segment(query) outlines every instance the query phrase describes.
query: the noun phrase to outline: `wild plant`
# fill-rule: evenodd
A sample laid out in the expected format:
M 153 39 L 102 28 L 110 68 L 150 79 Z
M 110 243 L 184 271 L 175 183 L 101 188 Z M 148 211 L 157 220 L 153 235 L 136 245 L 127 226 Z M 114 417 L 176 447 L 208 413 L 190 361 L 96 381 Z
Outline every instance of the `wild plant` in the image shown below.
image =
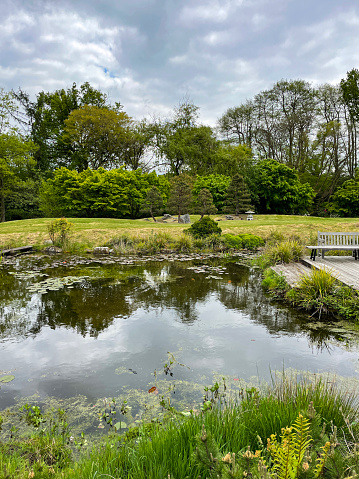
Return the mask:
M 190 252 L 192 248 L 193 242 L 192 238 L 188 235 L 182 234 L 174 243 L 174 248 L 179 252 Z
M 302 244 L 296 241 L 292 240 L 288 240 L 280 243 L 267 245 L 263 253 L 259 258 L 254 260 L 254 264 L 260 267 L 265 268 L 277 264 L 296 262 L 300 260 L 304 252 L 304 248 Z
M 48 226 L 48 232 L 51 240 L 54 245 L 64 248 L 68 246 L 70 234 L 73 228 L 73 223 L 69 222 L 66 218 L 62 218 L 52 221 Z

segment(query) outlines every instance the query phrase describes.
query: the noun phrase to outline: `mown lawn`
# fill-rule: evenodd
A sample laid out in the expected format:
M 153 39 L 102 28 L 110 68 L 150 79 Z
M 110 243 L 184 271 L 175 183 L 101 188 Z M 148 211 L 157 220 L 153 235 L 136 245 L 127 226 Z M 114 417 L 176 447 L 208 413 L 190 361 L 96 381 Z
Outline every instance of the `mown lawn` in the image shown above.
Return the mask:
M 219 224 L 223 233 L 237 234 L 242 233 L 252 233 L 266 238 L 273 232 L 281 233 L 287 237 L 299 237 L 309 241 L 314 241 L 317 231 L 359 231 L 359 218 L 323 218 L 307 216 L 275 215 L 255 215 L 253 221 L 225 220 L 224 216 L 212 216 L 216 220 L 220 220 Z M 130 220 L 126 219 L 90 218 L 67 218 L 74 224 L 73 235 L 73 240 L 84 244 L 89 247 L 102 245 L 111 238 L 126 233 L 132 236 L 143 238 L 160 231 L 165 232 L 176 238 L 190 225 L 172 223 L 156 223 L 144 219 Z M 53 219 L 49 218 L 35 219 L 5 222 L 0 224 L 0 248 L 6 248 L 30 244 L 35 245 L 41 245 L 48 238 L 47 227 Z M 199 219 L 199 215 L 191 215 L 192 221 Z

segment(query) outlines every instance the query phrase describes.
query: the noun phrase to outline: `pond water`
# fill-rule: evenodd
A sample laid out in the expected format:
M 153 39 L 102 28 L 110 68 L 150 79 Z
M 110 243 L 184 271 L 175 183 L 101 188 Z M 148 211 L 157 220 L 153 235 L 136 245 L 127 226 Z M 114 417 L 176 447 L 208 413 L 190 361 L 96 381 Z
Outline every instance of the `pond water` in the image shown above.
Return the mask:
M 228 382 L 255 377 L 268 379 L 273 371 L 289 368 L 314 372 L 334 372 L 341 376 L 358 378 L 359 359 L 356 333 L 339 327 L 335 324 L 323 325 L 310 322 L 307 316 L 275 302 L 263 292 L 259 272 L 231 259 L 179 255 L 158 258 L 152 262 L 149 258 L 105 259 L 69 257 L 28 256 L 15 259 L 4 260 L 0 266 L 0 368 L 2 375 L 14 375 L 14 380 L 0 386 L 0 409 L 15 405 L 24 398 L 32 397 L 39 401 L 56 398 L 59 402 L 78 398 L 92 406 L 105 397 L 124 397 L 142 392 L 148 395 L 148 389 L 155 385 L 161 390 L 166 380 L 172 395 L 181 382 L 187 385 L 187 394 L 198 400 L 205 384 L 212 384 L 214 375 L 226 376 Z

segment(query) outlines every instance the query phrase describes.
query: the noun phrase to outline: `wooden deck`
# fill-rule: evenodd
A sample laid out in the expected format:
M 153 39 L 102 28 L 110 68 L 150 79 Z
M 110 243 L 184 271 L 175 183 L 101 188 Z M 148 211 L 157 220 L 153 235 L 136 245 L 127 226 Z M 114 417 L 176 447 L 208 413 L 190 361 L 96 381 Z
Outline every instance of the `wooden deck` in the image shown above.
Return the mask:
M 324 260 L 321 258 L 317 258 L 316 261 L 312 261 L 309 257 L 305 257 L 302 261 L 304 265 L 308 266 L 309 268 L 324 269 L 331 271 L 336 278 L 343 283 L 352 287 L 355 289 L 359 290 L 359 260 L 355 261 L 353 257 L 349 256 L 326 256 Z
M 301 276 L 301 275 L 309 273 L 310 268 L 325 269 L 333 274 L 340 282 L 353 288 L 359 290 L 359 260 L 355 261 L 353 257 L 339 256 L 328 256 L 324 259 L 318 258 L 314 262 L 308 257 L 303 258 L 301 263 L 297 263 L 277 265 L 270 268 L 279 274 L 282 273 L 290 286 L 295 287 Z
M 303 264 L 299 263 L 293 263 L 289 264 L 285 264 L 272 266 L 271 269 L 278 274 L 282 273 L 285 278 L 287 283 L 292 287 L 295 287 L 298 281 L 303 274 L 310 272 L 309 267 Z

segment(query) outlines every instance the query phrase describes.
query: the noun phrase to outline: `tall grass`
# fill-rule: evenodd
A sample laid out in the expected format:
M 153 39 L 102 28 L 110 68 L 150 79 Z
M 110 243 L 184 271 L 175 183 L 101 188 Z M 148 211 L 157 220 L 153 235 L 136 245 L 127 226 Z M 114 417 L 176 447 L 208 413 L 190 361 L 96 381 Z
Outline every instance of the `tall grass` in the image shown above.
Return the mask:
M 225 388 L 219 389 L 218 384 L 211 389 L 219 399 L 210 401 L 206 400 L 202 409 L 194 410 L 189 417 L 172 411 L 168 418 L 161 423 L 142 424 L 137 428 L 131 429 L 123 436 L 112 435 L 101 446 L 97 445 L 89 454 L 70 466 L 62 463 L 61 468 L 53 467 L 54 472 L 50 471 L 48 466 L 43 467 L 42 475 L 34 476 L 43 478 L 52 477 L 97 479 L 101 477 L 146 479 L 151 478 L 167 479 L 169 477 L 176 479 L 213 477 L 209 465 L 199 454 L 199 450 L 203 445 L 203 433 L 210 453 L 220 459 L 229 453 L 234 454 L 237 459 L 239 475 L 229 476 L 225 467 L 220 477 L 245 477 L 245 450 L 260 450 L 262 455 L 266 455 L 265 444 L 271 434 L 281 434 L 281 429 L 292 424 L 300 413 L 313 421 L 313 410 L 319 426 L 310 430 L 314 441 L 313 453 L 317 454 L 315 448 L 320 452 L 320 448 L 326 440 L 323 427 L 324 423 L 337 428 L 337 442 L 344 445 L 350 436 L 358 437 L 358 429 L 356 425 L 358 413 L 357 395 L 353 392 L 342 391 L 337 387 L 332 379 L 318 379 L 311 381 L 306 377 L 282 377 L 273 378 L 272 384 L 260 390 L 256 388 L 238 388 L 235 394 L 230 397 L 226 394 Z M 10 467 L 11 457 L 11 448 L 7 448 L 8 457 L 0 454 L 0 466 L 8 462 L 8 479 L 31 477 L 28 472 L 35 469 L 33 463 L 24 470 L 24 460 L 16 456 L 19 468 Z M 345 477 L 344 470 L 338 475 L 326 474 L 326 478 Z M 253 470 L 253 477 L 260 477 L 258 471 Z M 358 463 L 353 470 L 359 472 Z
M 264 269 L 276 264 L 280 264 L 287 263 L 296 262 L 300 260 L 304 253 L 304 246 L 299 241 L 295 240 L 288 240 L 275 243 L 271 243 L 267 244 L 262 254 L 259 258 L 255 260 L 255 264 L 259 266 Z

